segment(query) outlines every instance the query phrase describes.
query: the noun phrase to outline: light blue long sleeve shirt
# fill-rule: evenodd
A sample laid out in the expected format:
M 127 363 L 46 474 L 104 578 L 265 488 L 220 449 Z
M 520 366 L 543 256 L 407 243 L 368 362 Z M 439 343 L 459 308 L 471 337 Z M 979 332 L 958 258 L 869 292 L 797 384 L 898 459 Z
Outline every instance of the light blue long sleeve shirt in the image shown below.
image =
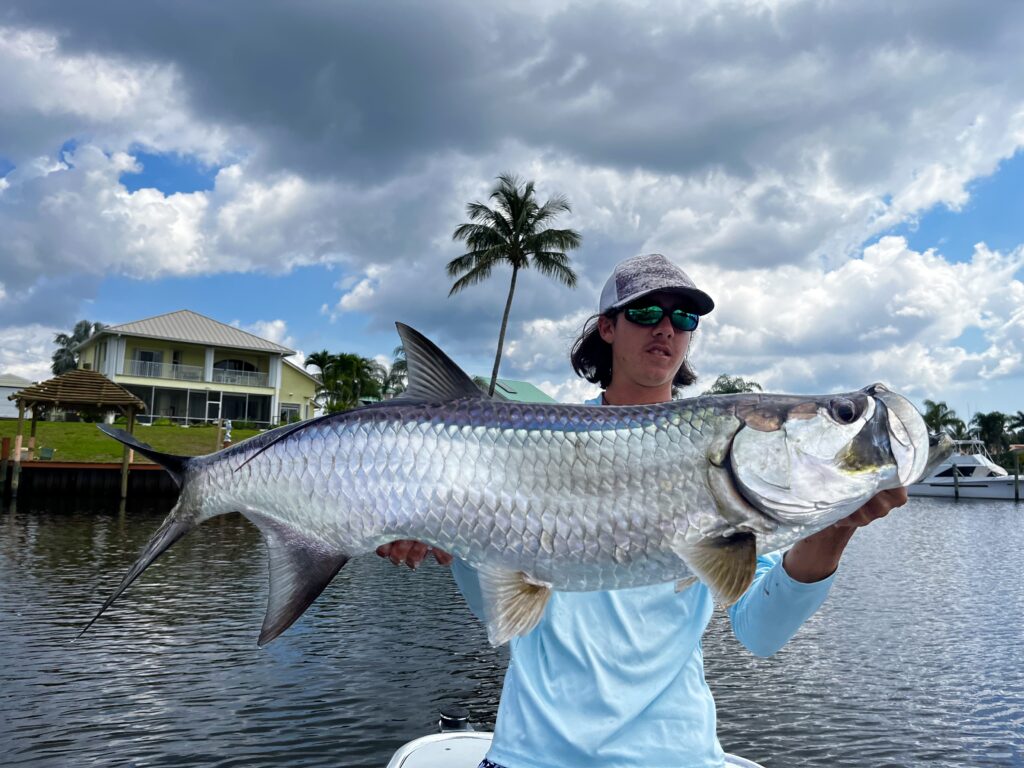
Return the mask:
M 715 704 L 704 677 L 701 637 L 714 613 L 710 592 L 701 582 L 679 593 L 672 583 L 606 592 L 554 592 L 536 629 L 510 642 L 511 657 L 504 682 L 493 739 L 487 758 L 507 768 L 561 768 L 565 766 L 661 768 L 722 768 L 725 756 L 717 738 Z M 729 610 L 735 637 L 756 655 L 769 656 L 779 649 L 823 603 L 834 577 L 810 584 L 794 581 L 784 570 L 780 553 L 760 557 L 753 585 Z M 453 575 L 472 612 L 479 618 L 485 617 L 477 572 L 458 559 L 453 564 Z

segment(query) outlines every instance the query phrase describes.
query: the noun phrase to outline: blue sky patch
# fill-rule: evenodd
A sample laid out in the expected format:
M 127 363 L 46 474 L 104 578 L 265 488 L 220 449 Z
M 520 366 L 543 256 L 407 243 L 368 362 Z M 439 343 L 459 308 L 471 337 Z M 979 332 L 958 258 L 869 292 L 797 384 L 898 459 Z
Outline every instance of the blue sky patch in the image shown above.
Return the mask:
M 143 170 L 138 173 L 125 173 L 121 175 L 120 181 L 130 193 L 143 188 L 154 188 L 166 195 L 212 190 L 219 167 L 205 165 L 193 157 L 182 156 L 176 153 L 152 153 L 136 150 L 132 153 Z
M 990 249 L 1008 253 L 1022 242 L 1021 223 L 1024 219 L 1024 153 L 1019 152 L 1000 165 L 993 175 L 976 180 L 967 186 L 971 197 L 961 210 L 955 211 L 939 205 L 922 215 L 916 225 L 903 224 L 886 233 L 904 236 L 911 248 L 920 252 L 933 247 L 950 262 L 970 261 L 976 243 L 985 242 Z

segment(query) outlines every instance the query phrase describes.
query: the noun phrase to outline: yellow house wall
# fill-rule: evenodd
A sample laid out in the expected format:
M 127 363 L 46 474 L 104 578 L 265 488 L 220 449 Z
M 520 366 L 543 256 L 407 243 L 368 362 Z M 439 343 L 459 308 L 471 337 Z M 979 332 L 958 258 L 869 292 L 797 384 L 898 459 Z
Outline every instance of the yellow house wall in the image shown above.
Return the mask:
M 313 380 L 303 375 L 286 364 L 282 362 L 281 371 L 281 387 L 279 393 L 279 402 L 283 404 L 290 403 L 301 405 L 300 415 L 304 419 L 312 416 L 312 408 L 306 408 L 314 398 L 316 391 L 316 385 Z
M 163 340 L 134 337 L 125 337 L 125 363 L 138 357 L 139 350 L 163 352 L 163 363 L 172 364 L 174 351 L 180 351 L 180 360 L 178 364 L 203 367 L 205 363 L 205 348 L 201 346 L 184 344 Z
M 79 357 L 77 367 L 79 369 L 84 369 L 87 364 L 91 370 L 96 370 L 95 362 L 96 344 L 93 342 L 79 350 Z

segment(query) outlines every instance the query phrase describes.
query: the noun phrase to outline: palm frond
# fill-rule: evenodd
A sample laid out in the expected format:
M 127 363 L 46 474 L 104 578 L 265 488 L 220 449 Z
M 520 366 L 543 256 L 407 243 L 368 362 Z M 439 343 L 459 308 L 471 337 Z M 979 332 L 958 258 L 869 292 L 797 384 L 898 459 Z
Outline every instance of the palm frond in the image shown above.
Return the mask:
M 470 286 L 481 282 L 485 280 L 489 277 L 495 262 L 488 262 L 480 265 L 469 271 L 453 284 L 448 295 L 450 296 Z
M 541 274 L 556 279 L 572 289 L 577 285 L 577 274 L 567 265 L 567 259 L 564 254 L 556 253 L 538 253 L 533 255 L 532 264 Z

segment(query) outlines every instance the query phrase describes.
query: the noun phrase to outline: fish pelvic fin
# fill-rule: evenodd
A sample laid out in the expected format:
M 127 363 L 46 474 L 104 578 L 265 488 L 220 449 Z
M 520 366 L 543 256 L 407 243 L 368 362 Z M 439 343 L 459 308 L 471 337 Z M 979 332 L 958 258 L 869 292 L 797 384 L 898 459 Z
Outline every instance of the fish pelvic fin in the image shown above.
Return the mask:
M 319 596 L 350 558 L 348 554 L 331 549 L 319 540 L 315 540 L 262 513 L 244 509 L 243 514 L 257 525 L 266 540 L 269 559 L 269 592 L 267 609 L 257 644 L 262 647 L 276 638 L 293 624 Z
M 541 619 L 551 594 L 551 585 L 533 579 L 523 572 L 491 566 L 477 568 L 480 582 L 489 641 L 494 646 L 499 646 L 518 636 L 522 636 L 534 629 Z
M 175 543 L 197 527 L 200 521 L 196 517 L 182 513 L 180 500 L 149 541 L 140 556 L 125 575 L 113 593 L 103 604 L 95 615 L 81 631 L 77 637 L 80 638 L 115 601 L 149 566 Z
M 183 485 L 185 472 L 192 457 L 169 454 L 158 451 L 151 446 L 139 440 L 126 431 L 103 424 L 98 425 L 98 427 L 103 433 L 129 447 L 163 467 L 171 476 L 179 488 Z
M 416 330 L 402 323 L 395 323 L 402 341 L 408 366 L 408 386 L 402 395 L 391 402 L 402 401 L 443 402 L 466 398 L 486 399 L 487 395 L 473 382 L 471 378 L 436 345 Z
M 685 542 L 679 534 L 672 546 L 673 550 L 699 579 L 707 585 L 718 602 L 728 607 L 738 600 L 752 583 L 756 570 L 756 535 L 748 532 L 739 532 L 728 536 L 704 539 L 694 543 Z

